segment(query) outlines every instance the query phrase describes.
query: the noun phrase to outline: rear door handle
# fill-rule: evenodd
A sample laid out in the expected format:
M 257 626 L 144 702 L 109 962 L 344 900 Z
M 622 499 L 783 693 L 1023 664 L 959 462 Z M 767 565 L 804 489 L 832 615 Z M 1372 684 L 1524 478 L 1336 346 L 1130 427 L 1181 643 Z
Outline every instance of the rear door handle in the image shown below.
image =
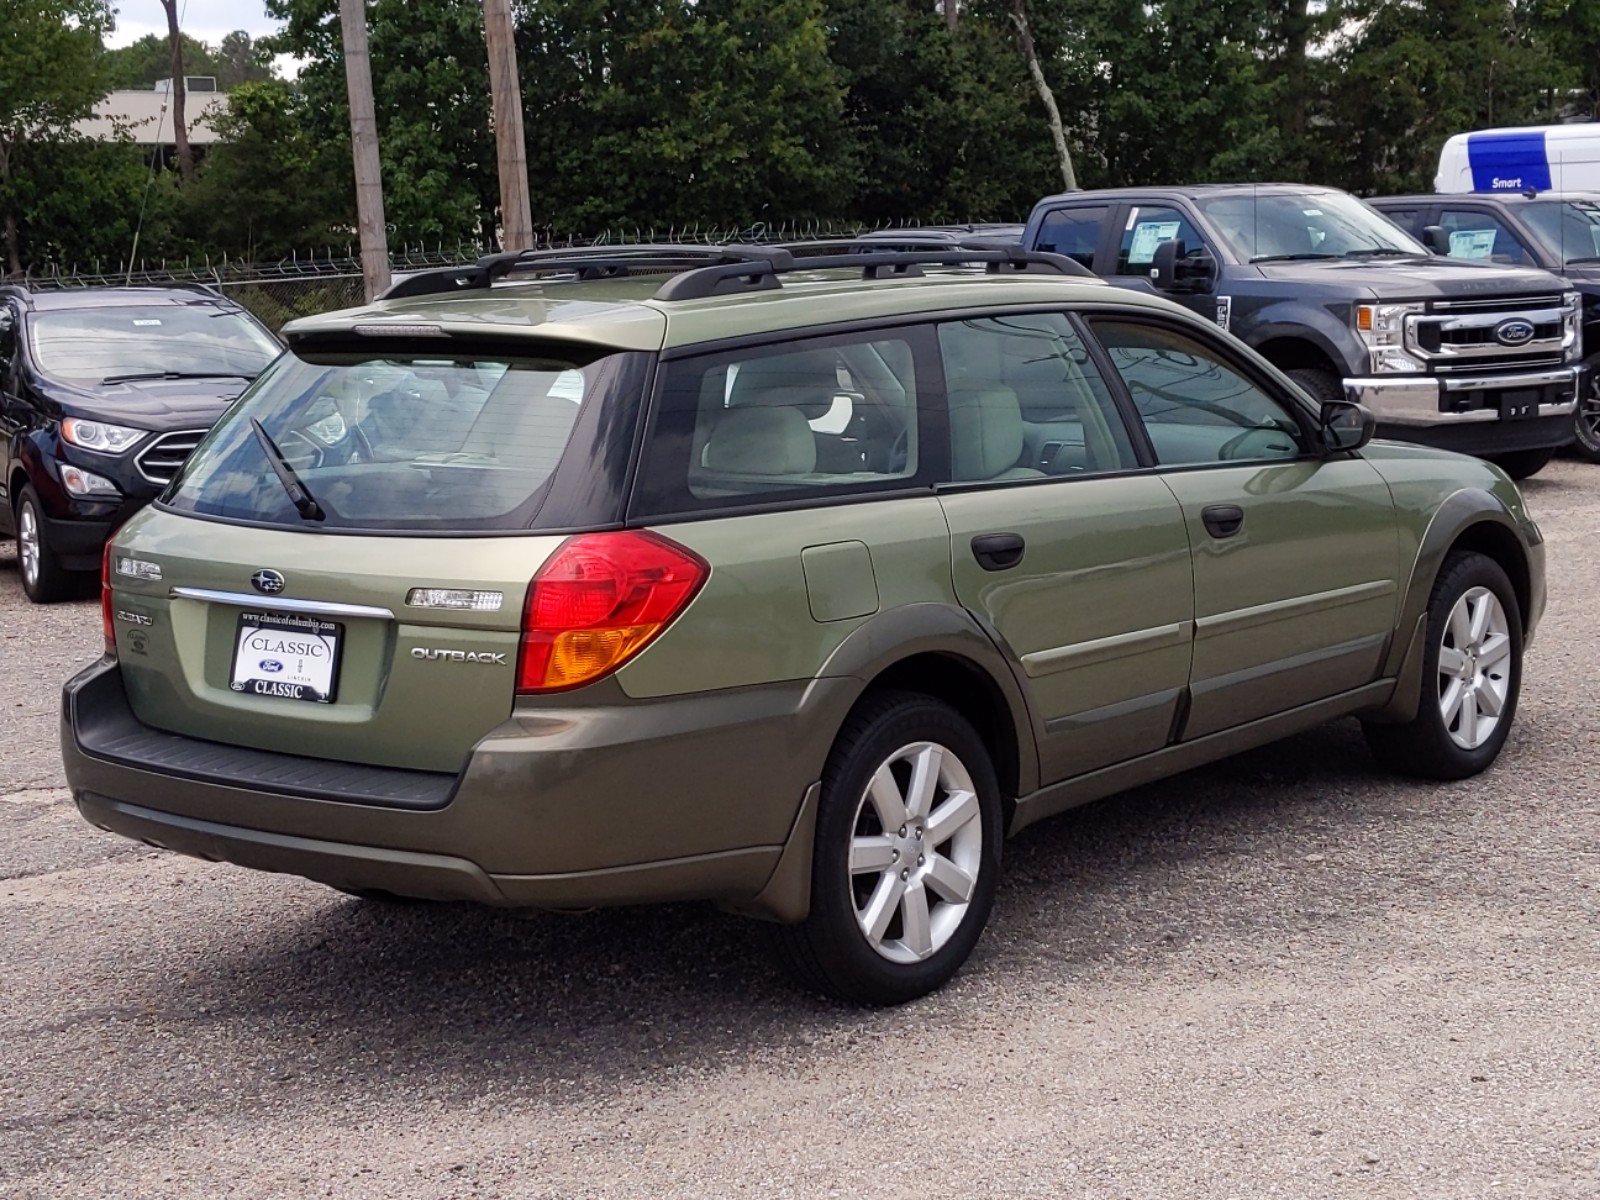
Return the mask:
M 1242 527 L 1245 515 L 1243 510 L 1239 505 L 1224 504 L 1207 506 L 1202 512 L 1202 520 L 1209 533 L 1216 538 L 1229 538 L 1238 533 Z
M 981 567 L 988 571 L 1000 571 L 1016 566 L 1022 561 L 1025 549 L 1025 540 L 1020 534 L 1006 532 L 979 535 L 972 538 L 971 548 L 975 558 Z

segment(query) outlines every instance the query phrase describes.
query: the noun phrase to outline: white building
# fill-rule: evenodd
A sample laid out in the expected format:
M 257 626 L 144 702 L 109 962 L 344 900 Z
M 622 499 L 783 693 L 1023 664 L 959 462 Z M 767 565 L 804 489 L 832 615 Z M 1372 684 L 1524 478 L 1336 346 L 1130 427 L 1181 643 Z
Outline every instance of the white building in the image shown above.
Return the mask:
M 150 90 L 113 90 L 97 104 L 93 115 L 77 123 L 75 129 L 87 137 L 105 141 L 116 140 L 126 132 L 141 147 L 171 149 L 176 144 L 170 102 L 170 80 L 161 80 Z M 216 78 L 209 76 L 186 76 L 185 121 L 191 146 L 207 146 L 220 140 L 213 124 L 215 118 L 228 110 L 228 96 L 216 90 Z

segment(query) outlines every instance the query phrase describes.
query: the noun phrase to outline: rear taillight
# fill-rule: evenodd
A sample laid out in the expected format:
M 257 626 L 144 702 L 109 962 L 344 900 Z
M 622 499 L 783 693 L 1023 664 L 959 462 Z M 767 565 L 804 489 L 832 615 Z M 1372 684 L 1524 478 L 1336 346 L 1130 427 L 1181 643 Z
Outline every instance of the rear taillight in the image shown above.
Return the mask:
M 104 645 L 104 654 L 113 658 L 117 654 L 111 584 L 112 542 L 108 539 L 103 548 L 101 575 L 101 591 L 100 595 Z
M 590 683 L 613 671 L 634 656 L 680 615 L 709 576 L 709 566 L 692 552 L 664 538 L 644 532 L 626 531 L 578 535 L 564 542 L 535 575 L 527 595 L 519 657 L 517 690 L 521 693 L 561 691 Z

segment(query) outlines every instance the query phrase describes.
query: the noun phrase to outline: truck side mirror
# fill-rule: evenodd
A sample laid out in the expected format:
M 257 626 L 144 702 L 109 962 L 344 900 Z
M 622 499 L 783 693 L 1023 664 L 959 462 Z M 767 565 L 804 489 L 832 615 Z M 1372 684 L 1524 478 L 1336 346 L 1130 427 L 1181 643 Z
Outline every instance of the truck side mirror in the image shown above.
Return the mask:
M 1371 441 L 1376 429 L 1376 420 L 1372 411 L 1357 402 L 1345 400 L 1332 400 L 1322 403 L 1319 415 L 1319 431 L 1324 452 L 1331 454 L 1358 450 Z
M 1422 230 L 1422 241 L 1427 248 L 1435 254 L 1443 256 L 1450 256 L 1450 239 L 1448 231 L 1441 225 L 1429 225 Z
M 0 306 L 0 375 L 9 370 L 14 356 L 16 340 L 15 319 L 12 310 L 7 307 Z
M 1150 272 L 1151 283 L 1159 290 L 1171 292 L 1188 292 L 1209 290 L 1216 277 L 1216 260 L 1204 246 L 1191 253 L 1187 252 L 1183 241 L 1174 238 L 1161 242 L 1154 251 Z

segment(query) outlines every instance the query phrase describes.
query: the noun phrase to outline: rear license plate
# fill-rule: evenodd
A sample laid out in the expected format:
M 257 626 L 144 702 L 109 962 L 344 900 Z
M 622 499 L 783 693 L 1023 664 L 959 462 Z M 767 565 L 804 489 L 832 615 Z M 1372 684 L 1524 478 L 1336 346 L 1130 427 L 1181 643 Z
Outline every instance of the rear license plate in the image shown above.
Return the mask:
M 315 618 L 289 614 L 243 613 L 239 619 L 230 684 L 231 690 L 246 694 L 327 704 L 334 701 L 344 626 Z
M 1540 394 L 1538 390 L 1520 390 L 1503 394 L 1500 400 L 1500 416 L 1502 420 L 1526 419 L 1536 417 L 1538 413 Z

